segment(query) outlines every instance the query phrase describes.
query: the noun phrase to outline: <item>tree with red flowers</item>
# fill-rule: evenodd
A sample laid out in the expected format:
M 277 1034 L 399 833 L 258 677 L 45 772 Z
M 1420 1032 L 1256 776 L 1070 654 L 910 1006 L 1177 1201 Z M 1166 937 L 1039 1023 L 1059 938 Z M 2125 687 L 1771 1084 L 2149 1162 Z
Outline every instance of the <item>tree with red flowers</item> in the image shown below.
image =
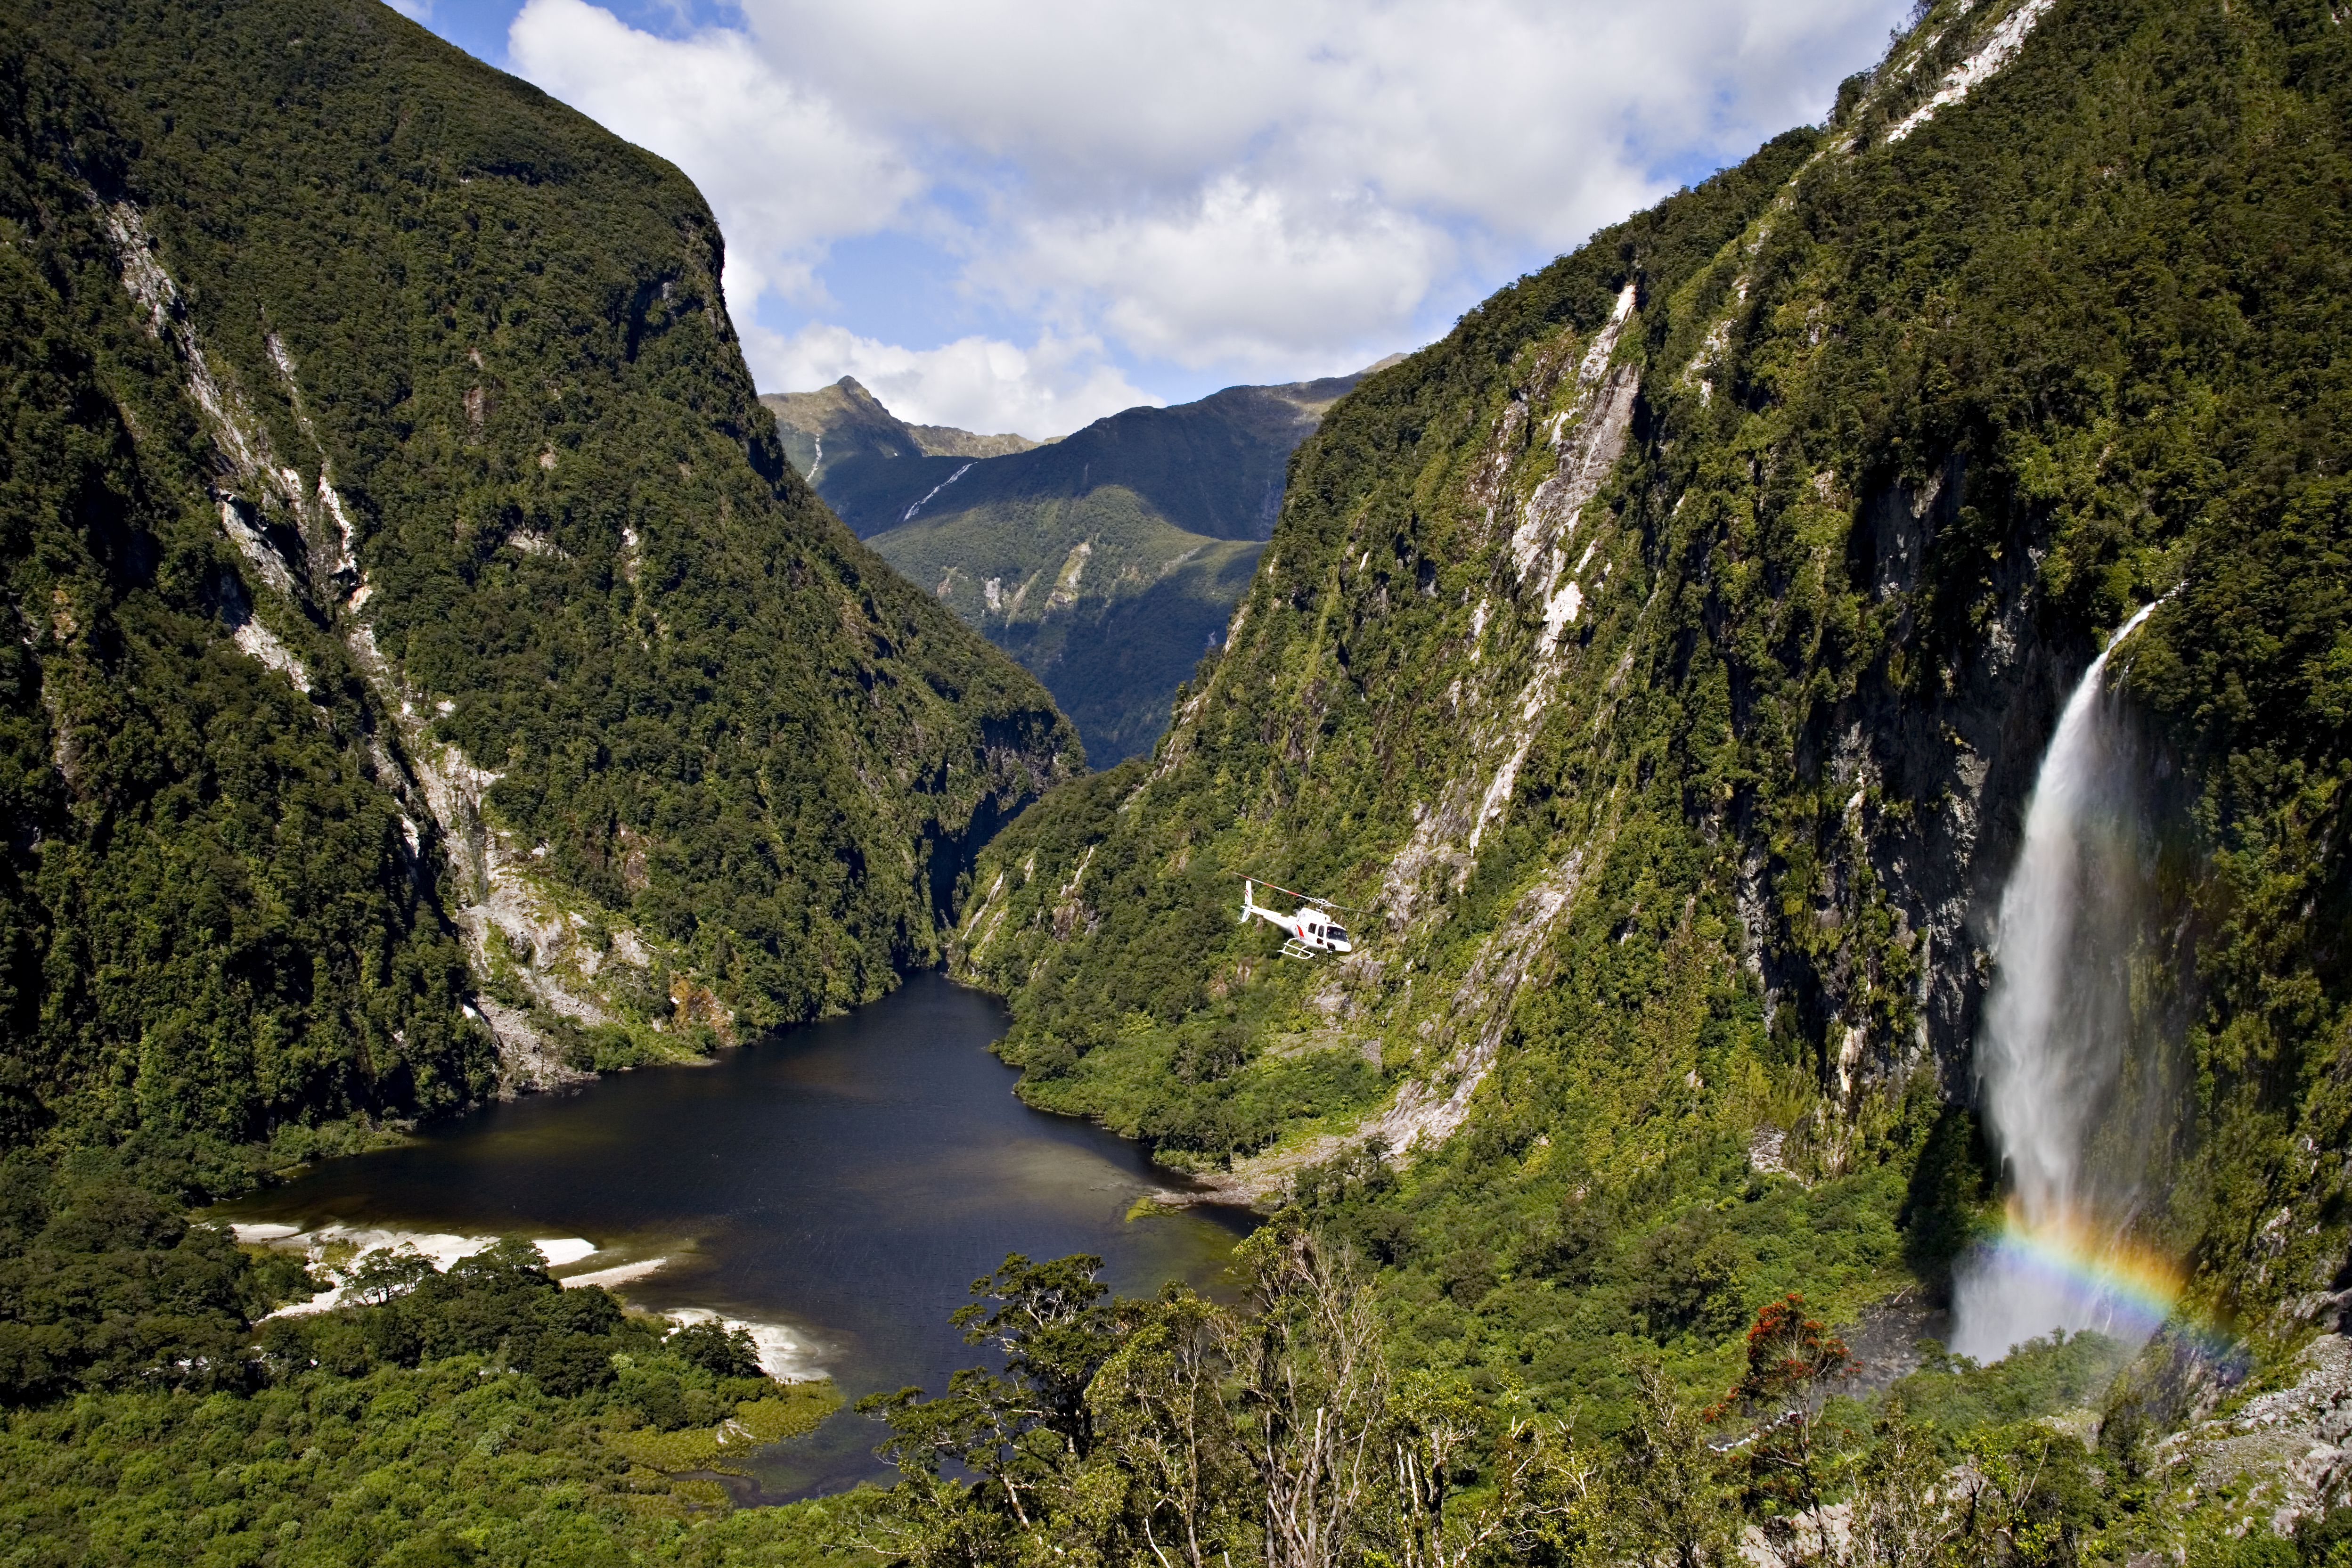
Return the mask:
M 1827 1561 L 1832 1548 L 1822 1515 L 1830 1456 L 1823 1448 L 1821 1411 L 1832 1389 L 1851 1375 L 1853 1363 L 1846 1345 L 1821 1321 L 1807 1315 L 1802 1295 L 1791 1293 L 1761 1308 L 1748 1335 L 1746 1371 L 1706 1418 L 1717 1422 L 1735 1413 L 1758 1422 L 1739 1446 L 1748 1473 L 1746 1499 L 1752 1511 L 1764 1515 L 1764 1531 L 1785 1563 Z

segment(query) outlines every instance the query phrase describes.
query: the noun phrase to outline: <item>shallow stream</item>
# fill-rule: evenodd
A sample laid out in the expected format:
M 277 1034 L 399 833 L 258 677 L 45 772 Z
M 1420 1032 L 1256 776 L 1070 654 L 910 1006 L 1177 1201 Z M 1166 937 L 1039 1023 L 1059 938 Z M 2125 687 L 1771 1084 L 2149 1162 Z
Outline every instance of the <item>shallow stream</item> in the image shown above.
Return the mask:
M 1147 1294 L 1174 1277 L 1215 1292 L 1248 1215 L 1204 1206 L 1127 1219 L 1137 1198 L 1181 1185 L 1132 1143 L 1089 1125 L 1030 1110 L 1011 1093 L 1015 1075 L 987 1051 L 1008 1020 L 994 999 L 921 973 L 888 998 L 843 1018 L 789 1030 L 700 1067 L 646 1070 L 494 1107 L 430 1130 L 402 1148 L 320 1163 L 289 1183 L 214 1212 L 247 1226 L 583 1239 L 596 1249 L 549 1247 L 572 1259 L 561 1273 L 606 1278 L 628 1302 L 659 1311 L 700 1310 L 757 1325 L 769 1365 L 835 1377 L 846 1398 L 914 1383 L 940 1392 L 951 1370 L 982 1359 L 947 1322 L 972 1282 L 1016 1250 L 1040 1259 L 1084 1250 L 1105 1258 L 1107 1279 L 1123 1294 Z M 883 1428 L 845 1410 L 813 1435 L 748 1456 L 742 1500 L 781 1500 L 887 1476 L 870 1453 Z

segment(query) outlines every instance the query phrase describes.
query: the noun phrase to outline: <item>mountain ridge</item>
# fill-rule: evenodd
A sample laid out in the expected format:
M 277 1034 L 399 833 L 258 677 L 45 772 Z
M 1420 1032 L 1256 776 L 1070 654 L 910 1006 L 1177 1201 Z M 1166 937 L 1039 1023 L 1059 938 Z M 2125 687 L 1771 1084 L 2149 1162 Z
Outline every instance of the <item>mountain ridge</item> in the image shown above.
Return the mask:
M 775 416 L 787 456 L 803 479 L 814 485 L 825 441 L 833 441 L 835 463 L 851 456 L 983 458 L 1012 455 L 1044 444 L 1015 434 L 981 435 L 950 426 L 909 424 L 898 418 L 851 375 L 845 375 L 829 386 L 810 393 L 762 394 L 759 401 Z
M 1999 1176 L 1971 1103 L 1973 1039 L 1993 956 L 1989 924 L 2050 725 L 2105 633 L 2159 597 L 2118 677 L 2164 759 L 2156 896 L 2128 961 L 2141 1003 L 2105 1137 L 2155 1165 L 2138 1242 L 2186 1261 L 2184 1306 L 2295 1343 L 2346 1256 L 2339 1174 L 2296 1152 L 2346 1142 L 2337 1074 L 2345 1070 L 2347 866 L 2339 823 L 2348 742 L 2327 668 L 2352 632 L 2341 583 L 2347 395 L 2336 370 L 2352 298 L 2338 244 L 2352 70 L 2341 29 L 2291 5 L 2196 17 L 2165 5 L 2027 5 L 1932 8 L 1820 131 L 1800 131 L 1487 300 L 1439 344 L 1365 382 L 1297 454 L 1278 527 L 1219 653 L 1187 688 L 1152 755 L 1049 793 L 982 855 L 957 944 L 957 972 L 1013 998 L 1007 1056 L 1034 1104 L 1103 1120 L 1235 1197 L 1298 1205 L 1394 1268 L 1408 1350 L 1627 1411 L 1622 1333 L 1697 1387 L 1727 1382 L 1738 1324 L 1785 1289 L 1849 1316 L 1943 1288 L 1968 1246 L 1999 1233 Z M 1319 966 L 1277 959 L 1273 932 L 1234 923 L 1234 876 L 1246 870 L 1378 910 L 1354 955 Z M 2311 1219 L 2257 1257 L 2239 1240 L 2290 1212 Z
M 1110 416 L 1057 441 L 996 457 L 916 455 L 917 437 L 870 398 L 860 416 L 877 435 L 854 437 L 837 460 L 832 445 L 816 479 L 821 494 L 871 546 L 1038 676 L 1077 725 L 1097 764 L 1112 763 L 1149 745 L 1164 723 L 1169 698 L 1219 634 L 1270 530 L 1290 452 L 1358 378 L 1344 376 L 1273 386 L 1234 386 L 1174 408 L 1139 407 Z
M 5 1093 L 11 1139 L 331 1140 L 341 1121 L 438 1112 L 489 1092 L 647 1060 L 691 1058 L 720 1039 L 869 999 L 937 952 L 954 883 L 981 837 L 1077 760 L 1076 739 L 1041 687 L 847 535 L 791 470 L 745 371 L 717 288 L 723 255 L 709 209 L 677 172 L 376 5 L 276 0 L 241 9 L 206 74 L 182 79 L 209 22 L 163 2 L 102 20 L 78 7 L 12 4 L 6 83 L 12 417 L 35 422 L 10 478 L 10 804 Z M 228 703 L 252 722 L 190 728 L 139 694 L 168 690 L 193 714 Z M 254 182 L 247 160 L 266 153 L 284 177 Z
M 2352 1540 L 2352 27 L 2307 0 L 1940 0 L 1807 126 L 1495 293 L 1423 352 L 1363 378 L 1295 451 L 1259 564 L 1149 753 L 1092 773 L 1041 688 L 844 531 L 795 479 L 730 342 L 709 215 L 675 171 L 352 0 L 140 0 L 127 10 L 0 1 L 0 1504 L 37 1561 L 458 1562 L 1414 1563 L 2331 1563 Z M 831 1391 L 776 1388 L 724 1320 L 669 1333 L 514 1237 L 453 1265 L 379 1251 L 330 1307 L 297 1257 L 247 1246 L 186 1205 L 512 1085 L 498 1005 L 537 1031 L 547 1070 L 692 1058 L 729 1028 L 849 1004 L 940 948 L 960 977 L 1008 997 L 1024 1096 L 1141 1138 L 1209 1192 L 1276 1211 L 1234 1253 L 1238 1290 L 1113 1297 L 1096 1258 L 1006 1258 L 952 1318 L 1004 1362 L 876 1398 L 902 1483 L 776 1509 L 737 1507 L 709 1469 L 822 1416 Z M 2095 1003 L 2030 1084 L 2084 1123 L 2060 1158 L 2125 1201 L 2037 1226 L 1981 1071 L 2006 941 Z M 2095 949 L 2000 929 L 2039 805 L 2094 710 L 2112 755 L 2061 837 L 2124 868 L 2070 888 L 2104 900 Z M 1244 875 L 1344 898 L 1356 951 L 1309 963 L 1235 908 Z M 1989 1259 L 2053 1332 L 1980 1366 L 1942 1349 Z M 2084 1332 L 2035 1308 L 2069 1290 L 2100 1306 Z

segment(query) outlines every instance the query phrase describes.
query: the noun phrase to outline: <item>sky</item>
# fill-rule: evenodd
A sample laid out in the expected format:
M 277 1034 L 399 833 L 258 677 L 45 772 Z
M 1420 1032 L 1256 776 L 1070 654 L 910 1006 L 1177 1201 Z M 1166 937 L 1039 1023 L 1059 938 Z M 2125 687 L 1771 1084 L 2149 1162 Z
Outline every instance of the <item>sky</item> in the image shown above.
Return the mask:
M 1339 374 L 1436 339 L 1472 305 L 1614 221 L 1743 157 L 1773 133 L 1824 118 L 1841 79 L 1877 62 L 1908 0 L 391 0 L 397 8 L 485 61 L 515 73 L 685 171 L 715 209 L 727 242 L 726 300 L 761 391 L 808 391 L 850 374 L 908 420 L 1050 437 L 1133 405 L 1187 402 L 1223 386 Z

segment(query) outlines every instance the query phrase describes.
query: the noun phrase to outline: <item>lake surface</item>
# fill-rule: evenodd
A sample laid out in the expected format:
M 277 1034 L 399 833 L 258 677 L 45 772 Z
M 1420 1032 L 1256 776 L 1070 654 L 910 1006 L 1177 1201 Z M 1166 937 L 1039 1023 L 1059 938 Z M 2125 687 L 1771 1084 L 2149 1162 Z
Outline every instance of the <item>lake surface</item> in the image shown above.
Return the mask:
M 1207 1206 L 1126 1219 L 1138 1197 L 1181 1186 L 1181 1178 L 1153 1167 L 1138 1146 L 1090 1125 L 1031 1110 L 1012 1095 L 1015 1075 L 987 1051 L 1008 1023 L 996 1000 L 926 973 L 851 1016 L 789 1030 L 703 1067 L 647 1069 L 487 1109 L 431 1130 L 400 1149 L 320 1163 L 288 1184 L 214 1212 L 235 1222 L 589 1238 L 602 1249 L 572 1272 L 667 1260 L 655 1271 L 614 1287 L 629 1302 L 657 1310 L 698 1309 L 782 1330 L 802 1363 L 835 1378 L 846 1399 L 913 1383 L 940 1393 L 951 1370 L 982 1360 L 947 1322 L 972 1282 L 1016 1250 L 1038 1259 L 1087 1251 L 1105 1258 L 1107 1280 L 1122 1294 L 1148 1294 L 1173 1277 L 1215 1292 L 1249 1215 Z M 777 1501 L 888 1474 L 870 1453 L 885 1429 L 845 1410 L 816 1433 L 750 1457 L 760 1497 Z

